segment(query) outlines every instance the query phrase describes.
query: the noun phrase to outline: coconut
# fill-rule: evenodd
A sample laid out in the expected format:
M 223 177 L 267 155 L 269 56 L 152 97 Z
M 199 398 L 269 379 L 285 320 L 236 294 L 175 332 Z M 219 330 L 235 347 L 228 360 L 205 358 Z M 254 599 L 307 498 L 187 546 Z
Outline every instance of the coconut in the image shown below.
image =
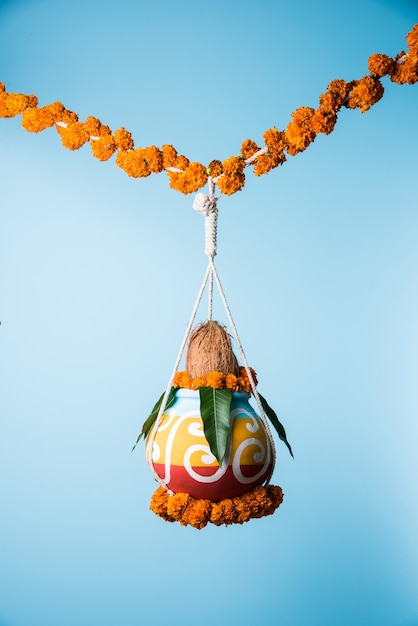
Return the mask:
M 237 359 L 232 349 L 231 338 L 225 327 L 220 324 L 216 321 L 211 320 L 201 324 L 193 330 L 190 337 L 186 357 L 186 369 L 189 375 L 193 378 L 207 375 L 211 372 L 216 371 L 226 374 L 231 373 L 237 376 L 239 375 L 239 367 Z

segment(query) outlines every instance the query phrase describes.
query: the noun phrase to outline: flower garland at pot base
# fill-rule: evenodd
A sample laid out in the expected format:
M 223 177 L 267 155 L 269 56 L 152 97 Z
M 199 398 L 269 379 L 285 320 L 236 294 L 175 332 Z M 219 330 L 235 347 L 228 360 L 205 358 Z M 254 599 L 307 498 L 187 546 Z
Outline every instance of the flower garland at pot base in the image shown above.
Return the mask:
M 240 497 L 213 502 L 209 500 L 196 499 L 184 493 L 170 495 L 164 487 L 158 487 L 151 499 L 150 509 L 157 515 L 170 522 L 178 522 L 182 525 L 190 525 L 199 530 L 205 527 L 209 522 L 217 526 L 235 524 L 242 524 L 253 519 L 273 514 L 283 501 L 283 492 L 279 486 L 269 485 L 267 487 L 259 486 Z
M 145 421 L 134 448 L 143 436 L 146 440 L 146 459 L 155 479 L 160 485 L 152 497 L 150 507 L 153 512 L 165 520 L 200 529 L 211 523 L 218 525 L 238 524 L 274 513 L 283 500 L 282 488 L 269 484 L 275 465 L 275 448 L 267 417 L 293 457 L 284 427 L 273 410 L 257 390 L 257 375 L 248 365 L 214 262 L 216 251 L 216 226 L 217 206 L 212 187 L 212 195 L 208 197 L 199 194 L 193 207 L 206 216 L 206 252 L 209 262 L 172 374 L 166 389 Z M 240 366 L 232 348 L 231 339 L 225 328 L 212 319 L 213 278 L 215 279 L 244 364 Z M 204 291 L 209 282 L 208 320 L 191 330 Z M 186 370 L 178 371 L 179 366 L 187 341 Z M 252 393 L 257 403 L 259 415 L 253 410 L 248 401 Z

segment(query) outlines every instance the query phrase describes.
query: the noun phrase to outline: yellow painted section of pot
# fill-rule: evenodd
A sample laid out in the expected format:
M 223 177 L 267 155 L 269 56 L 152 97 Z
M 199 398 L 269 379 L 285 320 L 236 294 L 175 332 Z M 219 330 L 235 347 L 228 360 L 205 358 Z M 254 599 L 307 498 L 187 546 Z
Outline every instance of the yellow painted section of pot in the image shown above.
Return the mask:
M 170 463 L 176 465 L 183 465 L 184 457 L 186 451 L 197 445 L 197 437 L 200 441 L 202 446 L 210 446 L 204 436 L 203 423 L 200 416 L 188 417 L 165 415 L 155 438 L 155 442 L 160 450 L 159 463 L 165 463 L 167 452 L 170 456 Z M 231 457 L 235 456 L 241 443 L 248 441 L 247 445 L 243 448 L 240 457 L 240 463 L 244 465 L 254 465 L 254 459 L 260 451 L 259 445 L 249 443 L 249 439 L 254 437 L 254 421 L 244 417 L 234 420 L 232 435 Z M 202 450 L 197 450 L 188 456 L 191 466 L 197 466 L 202 465 Z M 268 444 L 265 430 L 261 427 L 257 433 L 257 439 L 265 448 Z M 218 463 L 214 456 L 211 463 L 207 457 L 203 465 L 217 467 Z

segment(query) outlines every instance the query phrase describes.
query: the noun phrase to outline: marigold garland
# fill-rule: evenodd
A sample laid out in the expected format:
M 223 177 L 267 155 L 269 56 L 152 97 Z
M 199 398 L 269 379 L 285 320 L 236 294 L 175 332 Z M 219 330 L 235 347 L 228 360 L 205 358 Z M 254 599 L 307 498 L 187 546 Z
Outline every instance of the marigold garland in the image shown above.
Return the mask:
M 372 54 L 367 61 L 370 74 L 351 82 L 335 79 L 328 85 L 326 93 L 320 95 L 318 108 L 300 107 L 291 114 L 291 120 L 285 130 L 279 131 L 275 127 L 267 130 L 263 136 L 265 145 L 260 148 L 252 139 L 246 139 L 242 144 L 240 154 L 223 160 L 212 160 L 207 167 L 198 162 L 192 162 L 186 157 L 178 154 L 173 146 L 166 144 L 160 148 L 153 146 L 135 149 L 131 133 L 123 128 L 112 133 L 109 127 L 102 124 L 97 118 L 89 117 L 83 122 L 79 122 L 77 114 L 66 109 L 59 101 L 39 108 L 37 96 L 6 92 L 5 85 L 0 82 L 0 117 L 9 118 L 21 114 L 23 127 L 30 132 L 40 132 L 55 125 L 64 147 L 75 151 L 90 141 L 93 156 L 102 161 L 106 161 L 117 151 L 116 163 L 130 177 L 141 178 L 166 170 L 172 188 L 185 194 L 194 193 L 206 185 L 209 175 L 218 186 L 221 193 L 231 195 L 242 189 L 245 184 L 245 167 L 252 165 L 255 176 L 266 174 L 286 161 L 286 155 L 294 156 L 305 150 L 320 133 L 327 135 L 332 132 L 337 121 L 337 115 L 342 106 L 351 109 L 359 109 L 362 114 L 383 97 L 384 89 L 380 79 L 387 75 L 395 84 L 415 84 L 418 80 L 418 23 L 406 36 L 408 52 L 401 51 L 395 58 L 382 54 Z
M 181 371 L 176 373 L 173 380 L 173 388 L 183 388 L 192 390 L 196 390 L 202 387 L 211 387 L 215 389 L 229 388 L 234 392 L 243 391 L 250 394 L 252 390 L 250 381 L 245 367 L 241 366 L 239 369 L 239 375 L 237 376 L 231 373 L 226 373 L 215 371 L 204 376 L 200 376 L 196 378 L 192 378 L 187 371 Z M 258 383 L 256 373 L 251 367 L 250 369 L 251 375 L 256 386 Z
M 178 522 L 184 526 L 190 525 L 199 530 L 205 527 L 209 522 L 217 526 L 236 524 L 242 524 L 255 518 L 259 518 L 273 514 L 283 501 L 283 491 L 279 486 L 269 485 L 265 487 L 259 486 L 241 496 L 230 499 L 225 499 L 218 502 L 213 502 L 209 500 L 197 499 L 185 493 L 178 493 L 171 495 L 162 486 L 158 487 L 151 498 L 150 509 L 157 515 L 169 522 Z

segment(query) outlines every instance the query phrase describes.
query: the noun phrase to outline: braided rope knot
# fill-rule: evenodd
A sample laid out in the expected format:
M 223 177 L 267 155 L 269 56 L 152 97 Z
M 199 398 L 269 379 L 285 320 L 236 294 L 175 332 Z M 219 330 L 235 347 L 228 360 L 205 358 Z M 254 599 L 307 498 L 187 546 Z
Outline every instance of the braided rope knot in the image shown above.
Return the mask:
M 217 199 L 214 195 L 209 196 L 200 192 L 196 194 L 193 204 L 193 209 L 205 216 L 205 254 L 212 259 L 216 255 L 217 233 L 217 216 L 218 212 L 217 205 Z
M 201 213 L 206 217 L 212 212 L 217 211 L 217 202 L 215 197 L 213 195 L 212 197 L 200 192 L 196 194 L 195 199 L 193 203 L 193 209 Z

